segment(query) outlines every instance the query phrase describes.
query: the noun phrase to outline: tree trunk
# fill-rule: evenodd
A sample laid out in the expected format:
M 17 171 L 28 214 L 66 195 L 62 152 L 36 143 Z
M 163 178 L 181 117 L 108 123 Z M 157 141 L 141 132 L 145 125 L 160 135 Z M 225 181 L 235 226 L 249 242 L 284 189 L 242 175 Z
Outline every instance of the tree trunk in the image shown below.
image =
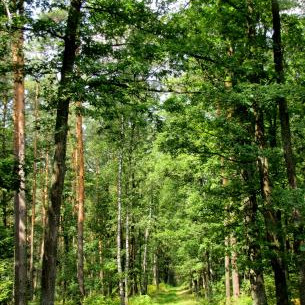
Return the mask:
M 228 252 L 225 253 L 225 281 L 226 299 L 226 304 L 230 304 L 231 302 L 231 292 L 230 275 L 230 257 Z M 225 239 L 225 244 L 226 250 L 227 251 L 227 250 L 229 246 L 229 239 L 227 236 Z
M 289 305 L 288 292 L 288 286 L 286 276 L 287 272 L 287 268 L 285 256 L 285 245 L 282 226 L 279 211 L 275 211 L 272 206 L 271 197 L 271 193 L 272 191 L 269 176 L 269 167 L 268 160 L 261 151 L 258 159 L 261 183 L 261 190 L 265 205 L 264 210 L 264 216 L 267 233 L 267 238 L 272 255 L 271 259 L 271 263 L 274 273 L 274 277 L 276 289 L 276 295 L 277 305 Z M 255 132 L 258 145 L 262 152 L 265 148 L 264 121 L 262 111 L 255 105 L 254 105 L 256 120 L 256 128 Z
M 66 149 L 68 125 L 68 119 L 70 96 L 69 91 L 75 58 L 77 35 L 77 31 L 80 20 L 80 16 L 81 0 L 71 0 L 68 16 L 66 29 L 64 50 L 63 55 L 63 62 L 61 70 L 61 80 L 59 86 L 57 112 L 55 130 L 55 149 L 53 161 L 53 167 L 52 184 L 50 192 L 50 205 L 48 209 L 48 213 L 44 244 L 44 249 L 42 270 L 41 291 L 41 305 L 53 305 L 55 296 L 56 265 L 57 257 L 58 231 L 60 216 L 60 210 L 62 202 L 62 197 L 65 174 L 65 169 Z
M 99 276 L 101 283 L 101 291 L 102 295 L 105 295 L 105 286 L 104 279 L 103 260 L 103 244 L 102 240 L 99 240 L 98 244 L 99 250 L 99 263 L 101 267 L 100 271 L 99 272 Z
M 138 289 L 137 270 L 136 266 L 137 262 L 137 258 L 136 253 L 137 255 L 136 246 L 136 241 L 135 234 L 136 234 L 134 226 L 132 224 L 131 229 L 132 234 L 131 243 L 131 259 L 130 263 L 132 280 L 132 295 L 134 295 L 138 294 Z
M 13 36 L 12 45 L 14 88 L 14 152 L 17 168 L 17 175 L 19 182 L 18 188 L 15 193 L 14 201 L 15 225 L 15 278 L 14 293 L 15 305 L 25 305 L 27 302 L 26 298 L 27 288 L 26 236 L 26 213 L 25 190 L 25 173 L 24 169 L 25 161 L 25 120 L 24 113 L 25 109 L 24 96 L 24 58 L 23 49 L 24 39 L 22 30 L 16 30 Z M 24 4 L 23 0 L 13 0 L 13 6 L 17 9 L 15 13 L 17 18 L 22 18 L 24 11 Z
M 48 197 L 49 175 L 49 155 L 48 151 L 46 151 L 45 158 L 45 165 L 44 169 L 41 170 L 41 174 L 44 175 L 44 180 L 42 188 L 41 205 L 41 223 L 42 231 L 40 244 L 39 249 L 39 264 L 40 268 L 37 271 L 34 284 L 34 290 L 38 287 L 38 283 L 40 279 L 41 273 L 41 268 L 43 259 L 44 243 L 44 239 L 46 223 L 46 212 L 48 204 Z
M 253 301 L 253 305 L 267 305 L 267 298 L 265 288 L 263 272 L 262 257 L 260 243 L 259 228 L 257 222 L 257 217 L 258 207 L 256 191 L 254 178 L 256 170 L 254 163 L 243 171 L 243 177 L 247 186 L 250 190 L 249 195 L 245 202 L 245 221 L 247 232 L 248 255 L 249 263 L 249 273 L 251 289 L 251 294 Z M 256 34 L 257 24 L 257 17 L 254 13 L 255 7 L 252 0 L 247 0 L 247 14 L 248 36 L 249 51 L 251 57 L 257 56 L 254 52 L 257 39 Z M 253 138 L 258 138 L 261 145 L 259 146 L 264 147 L 264 134 L 255 134 L 255 128 L 257 133 L 262 128 L 258 126 L 258 116 L 254 128 L 252 126 L 249 132 Z M 276 119 L 269 130 L 271 144 L 276 143 Z M 259 83 L 259 75 L 254 73 L 251 77 L 251 81 L 255 83 Z M 264 173 L 261 169 L 260 174 Z
M 228 236 L 225 236 L 225 283 L 226 299 L 226 303 L 227 305 L 231 303 L 231 291 L 230 262 L 229 244 L 229 240 L 230 241 Z M 224 224 L 225 229 L 228 225 L 228 219 L 229 217 L 228 208 L 226 205 L 226 217 L 224 223 Z M 222 180 L 222 184 L 224 188 L 228 183 L 228 180 L 225 176 Z M 231 88 L 232 84 L 230 81 L 230 83 L 231 85 L 226 84 L 226 87 L 230 86 Z M 224 162 L 223 158 L 221 161 L 222 165 Z M 224 173 L 223 171 L 223 175 L 224 177 Z
M 159 275 L 158 258 L 158 251 L 156 251 L 153 256 L 153 282 L 156 287 L 157 292 L 159 289 Z
M 78 176 L 77 174 L 78 180 L 78 229 L 77 250 L 78 248 L 77 257 L 78 262 L 77 267 L 77 274 L 79 286 L 80 293 L 82 298 L 86 297 L 85 296 L 84 273 L 84 258 L 83 247 L 84 239 L 83 235 L 84 229 L 84 201 L 85 197 L 84 178 L 84 149 L 83 138 L 82 121 L 82 117 L 81 113 L 77 114 L 76 132 L 77 138 L 78 162 L 77 166 L 78 170 Z M 80 101 L 77 106 L 81 107 Z
M 125 270 L 125 305 L 128 305 L 129 287 L 129 281 L 128 283 L 129 275 L 129 264 L 130 260 L 129 255 L 129 211 L 127 207 L 126 216 L 126 251 Z
M 238 299 L 240 295 L 239 275 L 238 271 L 237 260 L 237 253 L 235 249 L 234 249 L 236 246 L 236 238 L 233 236 L 231 236 L 230 241 L 231 246 L 232 250 L 231 258 L 232 274 L 232 280 L 233 294 L 233 298 Z
M 124 291 L 122 266 L 121 255 L 121 235 L 122 231 L 121 227 L 122 221 L 122 176 L 123 156 L 123 152 L 121 148 L 119 153 L 118 168 L 118 182 L 117 191 L 118 195 L 117 208 L 117 263 L 119 282 L 119 288 L 120 304 L 122 305 L 126 304 L 125 303 Z
M 149 218 L 149 222 L 145 230 L 144 237 L 144 242 L 143 261 L 142 267 L 143 275 L 143 282 L 141 294 L 144 295 L 148 294 L 147 293 L 148 278 L 147 269 L 147 260 L 148 246 L 149 228 L 152 215 L 152 207 L 150 207 Z
M 38 127 L 38 107 L 39 89 L 39 85 L 40 84 L 36 83 L 36 88 L 34 104 L 35 129 L 34 136 L 34 143 L 33 147 L 34 153 L 33 172 L 33 176 L 32 199 L 32 206 L 31 225 L 30 248 L 30 266 L 29 271 L 30 297 L 31 301 L 33 299 L 34 289 L 34 235 L 36 211 L 36 202 L 37 180 L 37 139 L 38 135 L 37 131 Z
M 283 149 L 288 181 L 291 189 L 296 189 L 297 187 L 296 169 L 292 145 L 290 123 L 289 113 L 287 101 L 285 97 L 279 97 L 277 101 L 279 108 L 279 114 L 281 130 L 281 136 Z M 283 51 L 281 39 L 281 20 L 278 0 L 271 0 L 271 4 L 273 21 L 273 52 L 277 84 L 285 84 Z M 304 241 L 300 240 L 300 236 L 302 236 L 304 232 L 304 223 L 303 216 L 297 208 L 293 212 L 293 217 L 296 229 L 294 240 L 295 238 L 294 248 L 297 255 L 297 266 L 299 270 L 299 286 L 300 304 L 305 305 L 305 259 L 304 255 L 300 250 L 300 246 Z
M 290 122 L 287 101 L 285 98 L 281 97 L 277 99 L 279 107 L 279 113 L 281 129 L 281 135 L 283 148 L 284 152 L 284 156 L 289 184 L 292 189 L 296 189 L 297 185 L 295 165 L 293 154 L 291 138 Z M 284 84 L 285 80 L 284 73 L 284 67 L 282 46 L 281 39 L 281 22 L 280 17 L 278 0 L 271 0 L 272 4 L 273 28 L 273 50 L 276 78 L 278 84 Z
M 253 301 L 253 305 L 267 305 L 267 300 L 264 281 L 263 272 L 261 251 L 259 241 L 259 229 L 257 225 L 257 212 L 258 208 L 255 189 L 254 193 L 246 200 L 245 205 L 246 216 L 245 219 L 247 230 L 248 255 L 249 259 L 249 271 L 251 290 L 251 294 Z M 251 179 L 249 179 L 248 183 L 251 183 Z

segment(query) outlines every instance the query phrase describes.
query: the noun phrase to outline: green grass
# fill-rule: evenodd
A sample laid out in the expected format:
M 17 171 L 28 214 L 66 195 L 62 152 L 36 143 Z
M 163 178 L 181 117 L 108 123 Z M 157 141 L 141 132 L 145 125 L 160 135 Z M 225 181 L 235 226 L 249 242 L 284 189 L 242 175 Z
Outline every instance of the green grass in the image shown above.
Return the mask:
M 155 293 L 151 296 L 152 302 L 152 304 L 157 305 L 166 305 L 164 304 L 171 305 L 194 305 L 198 304 L 195 298 L 192 294 L 190 294 L 188 290 L 181 288 L 169 288 L 164 291 L 157 292 Z

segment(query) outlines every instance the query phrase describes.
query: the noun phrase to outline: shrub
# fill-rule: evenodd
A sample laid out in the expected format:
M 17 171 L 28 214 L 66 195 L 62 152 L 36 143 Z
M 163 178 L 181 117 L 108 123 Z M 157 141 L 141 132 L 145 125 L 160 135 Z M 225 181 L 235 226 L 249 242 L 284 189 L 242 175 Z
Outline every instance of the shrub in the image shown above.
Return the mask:
M 13 281 L 10 268 L 11 266 L 8 262 L 7 260 L 4 260 L 0 261 L 0 304 L 8 304 L 8 301 L 12 298 L 13 286 Z
M 131 298 L 129 304 L 132 305 L 153 305 L 153 302 L 151 298 L 147 295 L 143 295 L 141 296 L 136 296 Z
M 92 294 L 85 298 L 83 304 L 86 305 L 119 305 L 119 301 L 116 299 L 114 299 L 108 298 L 102 295 L 98 294 Z

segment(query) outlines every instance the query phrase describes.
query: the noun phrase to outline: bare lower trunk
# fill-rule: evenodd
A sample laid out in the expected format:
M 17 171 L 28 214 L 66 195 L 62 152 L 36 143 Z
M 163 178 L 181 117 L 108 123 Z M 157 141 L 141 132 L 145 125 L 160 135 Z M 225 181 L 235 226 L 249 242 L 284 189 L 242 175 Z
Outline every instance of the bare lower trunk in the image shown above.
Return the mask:
M 42 265 L 44 246 L 44 241 L 45 229 L 47 221 L 47 217 L 48 201 L 49 179 L 49 154 L 47 150 L 45 160 L 45 167 L 44 171 L 45 171 L 43 192 L 42 193 L 42 209 L 41 213 L 42 217 L 42 229 L 43 229 L 41 245 L 41 256 L 40 254 L 41 263 Z
M 148 228 L 145 229 L 144 242 L 143 260 L 142 267 L 143 277 L 142 294 L 145 295 L 147 294 L 147 287 L 148 283 L 147 274 L 147 256 L 148 244 L 147 246 L 149 232 Z
M 99 262 L 101 267 L 99 268 L 101 268 L 99 272 L 99 276 L 101 283 L 101 289 L 102 295 L 105 295 L 104 279 L 103 262 L 103 244 L 101 240 L 99 240 Z
M 288 292 L 288 286 L 286 276 L 287 272 L 287 268 L 285 256 L 285 246 L 282 226 L 280 216 L 280 212 L 275 210 L 271 201 L 271 194 L 272 190 L 269 177 L 269 169 L 268 160 L 261 151 L 258 161 L 261 183 L 261 190 L 265 205 L 264 210 L 264 216 L 267 233 L 267 238 L 272 255 L 271 262 L 273 270 L 276 289 L 276 295 L 277 305 L 289 305 Z M 256 119 L 256 139 L 260 149 L 263 151 L 265 149 L 264 120 L 262 111 L 255 105 Z
M 251 294 L 253 301 L 253 305 L 268 305 L 267 300 L 264 281 L 262 261 L 261 250 L 259 242 L 259 231 L 257 223 L 257 212 L 258 208 L 256 196 L 256 193 L 254 193 L 246 200 L 245 205 L 246 216 L 247 236 L 249 264 L 249 273 L 251 289 Z
M 148 246 L 149 228 L 152 215 L 152 207 L 150 207 L 149 217 L 149 221 L 145 230 L 144 238 L 144 242 L 143 261 L 142 265 L 143 277 L 143 282 L 141 294 L 146 295 L 147 293 L 148 278 L 147 269 L 147 260 Z
M 123 153 L 121 149 L 119 154 L 118 175 L 118 188 L 117 186 L 118 192 L 117 214 L 117 265 L 119 280 L 119 287 L 120 305 L 124 305 L 125 301 L 124 293 L 123 276 L 122 268 L 121 255 L 121 234 L 122 228 L 121 230 L 122 218 L 122 177 Z
M 128 283 L 129 275 L 129 212 L 127 208 L 126 217 L 126 251 L 125 270 L 125 305 L 128 305 L 129 285 L 129 281 Z
M 79 113 L 77 116 L 77 125 L 76 130 L 77 138 L 78 160 L 78 167 L 77 165 L 78 171 L 78 229 L 77 250 L 78 248 L 77 257 L 78 262 L 77 267 L 77 274 L 79 286 L 80 293 L 82 298 L 86 297 L 85 296 L 84 273 L 84 254 L 83 247 L 84 239 L 83 235 L 84 229 L 84 201 L 85 197 L 84 178 L 84 147 L 83 142 L 82 119 L 82 115 Z M 79 108 L 81 105 L 81 103 L 78 103 Z
M 25 173 L 24 169 L 25 161 L 25 121 L 24 112 L 25 108 L 24 99 L 24 65 L 23 44 L 24 40 L 22 30 L 16 30 L 13 36 L 12 47 L 14 78 L 14 152 L 17 168 L 17 175 L 19 182 L 18 188 L 15 193 L 14 203 L 15 223 L 15 278 L 14 293 L 15 305 L 25 305 L 27 302 L 26 298 L 27 288 L 26 240 L 26 213 L 25 190 Z M 15 0 L 13 5 L 17 8 L 15 13 L 17 17 L 22 17 L 24 10 L 23 6 L 24 4 L 22 0 L 19 1 Z
M 225 256 L 225 281 L 226 299 L 226 304 L 230 304 L 231 302 L 231 292 L 230 275 L 230 258 L 229 253 L 226 253 Z M 229 239 L 227 236 L 225 239 L 225 246 L 228 250 L 229 244 Z
M 58 234 L 60 215 L 65 174 L 66 146 L 67 141 L 68 121 L 70 95 L 68 91 L 76 55 L 77 30 L 79 25 L 80 17 L 81 0 L 71 0 L 67 22 L 65 38 L 65 43 L 63 55 L 63 62 L 61 72 L 61 80 L 59 86 L 55 132 L 55 149 L 53 161 L 53 165 L 52 184 L 50 192 L 50 205 L 48 209 L 47 222 L 44 243 L 44 249 L 42 269 L 41 292 L 41 305 L 53 305 L 55 297 L 55 286 L 57 258 Z
M 47 150 L 45 157 L 45 166 L 43 170 L 42 169 L 42 174 L 44 174 L 44 180 L 42 192 L 41 203 L 42 201 L 41 210 L 41 216 L 42 238 L 40 243 L 39 264 L 40 267 L 37 271 L 37 276 L 36 274 L 35 280 L 34 289 L 36 289 L 38 285 L 38 279 L 41 280 L 40 278 L 41 274 L 41 268 L 43 259 L 44 243 L 44 239 L 46 223 L 46 213 L 48 205 L 48 197 L 49 177 L 49 154 Z
M 33 148 L 34 152 L 33 175 L 32 201 L 32 205 L 31 226 L 30 249 L 30 266 L 29 270 L 30 294 L 30 299 L 33 299 L 34 289 L 34 235 L 36 211 L 36 201 L 37 179 L 37 139 L 38 135 L 37 133 L 38 125 L 37 127 L 38 121 L 38 104 L 39 86 L 37 82 L 36 84 L 36 91 L 34 105 L 35 128 L 34 139 L 34 146 Z
M 232 269 L 232 278 L 233 294 L 233 298 L 238 299 L 240 294 L 239 276 L 237 262 L 237 253 L 235 248 L 236 246 L 236 239 L 233 235 L 232 237 L 231 235 L 230 242 L 232 249 L 231 261 Z
M 157 253 L 154 253 L 153 258 L 153 282 L 156 287 L 157 291 L 159 290 L 159 270 L 158 261 L 158 257 Z
M 138 294 L 138 281 L 136 265 L 137 264 L 136 260 L 137 258 L 136 254 L 137 252 L 137 248 L 135 234 L 135 229 L 133 225 L 131 228 L 132 235 L 131 242 L 131 262 L 130 260 L 131 265 L 131 269 L 132 287 L 132 295 L 134 295 Z

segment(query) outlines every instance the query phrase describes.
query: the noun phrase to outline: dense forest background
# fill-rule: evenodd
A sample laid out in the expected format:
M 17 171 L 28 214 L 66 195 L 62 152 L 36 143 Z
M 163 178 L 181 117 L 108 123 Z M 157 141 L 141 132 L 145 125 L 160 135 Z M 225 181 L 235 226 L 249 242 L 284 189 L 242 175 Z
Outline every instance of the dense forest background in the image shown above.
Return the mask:
M 197 297 L 197 304 L 305 305 L 305 85 L 305 6 L 303 1 L 281 0 L 161 0 L 75 0 L 67 1 L 1 0 L 0 6 L 0 304 L 30 305 L 79 304 L 155 305 L 153 296 L 173 286 L 182 286 Z

